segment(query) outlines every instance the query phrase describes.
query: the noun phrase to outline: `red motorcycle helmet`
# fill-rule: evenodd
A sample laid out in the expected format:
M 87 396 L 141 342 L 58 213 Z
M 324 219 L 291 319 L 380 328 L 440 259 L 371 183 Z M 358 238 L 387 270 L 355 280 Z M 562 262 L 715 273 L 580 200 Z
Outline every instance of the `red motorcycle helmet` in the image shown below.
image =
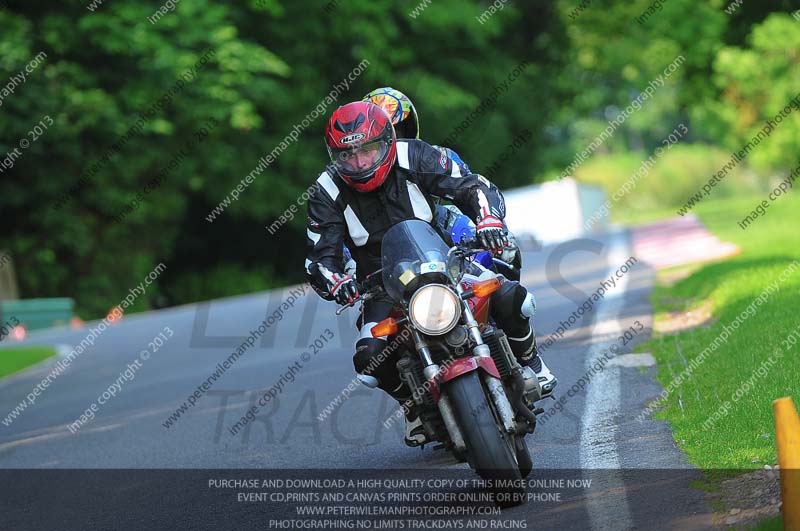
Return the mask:
M 325 139 L 328 152 L 335 169 L 347 184 L 359 192 L 370 192 L 379 187 L 386 179 L 396 159 L 396 136 L 391 120 L 384 110 L 372 103 L 361 101 L 347 104 L 334 111 L 326 127 Z

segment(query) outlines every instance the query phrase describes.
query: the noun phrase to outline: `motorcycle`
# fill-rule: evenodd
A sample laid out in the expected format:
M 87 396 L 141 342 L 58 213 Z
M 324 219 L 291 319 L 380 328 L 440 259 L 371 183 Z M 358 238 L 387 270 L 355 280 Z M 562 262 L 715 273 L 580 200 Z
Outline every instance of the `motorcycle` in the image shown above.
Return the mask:
M 401 378 L 412 392 L 410 408 L 421 419 L 427 440 L 439 442 L 435 449 L 449 450 L 458 461 L 467 461 L 480 477 L 491 480 L 506 496 L 496 498 L 499 505 L 513 505 L 521 502 L 522 481 L 533 469 L 532 459 L 524 438 L 535 431 L 537 414 L 544 412 L 533 404 L 543 396 L 535 373 L 528 367 L 521 367 L 512 352 L 504 332 L 495 325 L 490 316 L 491 294 L 500 287 L 501 281 L 493 272 L 477 266 L 473 258 L 484 251 L 474 239 L 464 236 L 450 248 L 430 224 L 420 220 L 406 220 L 388 229 L 382 243 L 382 268 L 368 276 L 360 285 L 361 296 L 350 305 L 379 296 L 387 296 L 396 304 L 391 315 L 370 329 L 373 337 L 385 337 L 390 344 L 398 340 L 403 345 L 396 366 Z

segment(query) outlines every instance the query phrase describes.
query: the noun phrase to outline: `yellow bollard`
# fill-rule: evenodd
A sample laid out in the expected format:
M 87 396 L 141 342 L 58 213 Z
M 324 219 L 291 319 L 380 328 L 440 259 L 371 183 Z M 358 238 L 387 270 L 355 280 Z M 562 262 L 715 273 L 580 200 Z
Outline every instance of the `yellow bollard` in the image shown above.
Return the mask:
M 800 419 L 790 396 L 772 401 L 775 418 L 776 436 L 777 449 L 780 469 L 782 505 L 784 529 L 788 531 L 800 531 Z

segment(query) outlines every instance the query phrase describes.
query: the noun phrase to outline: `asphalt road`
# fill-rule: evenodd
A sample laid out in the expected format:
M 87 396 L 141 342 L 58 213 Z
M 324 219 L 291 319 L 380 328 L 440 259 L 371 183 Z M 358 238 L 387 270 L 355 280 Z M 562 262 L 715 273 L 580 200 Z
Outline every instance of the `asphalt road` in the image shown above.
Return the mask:
M 296 287 L 126 317 L 110 328 L 8 426 L 0 424 L 0 469 L 331 469 L 343 477 L 380 472 L 380 477 L 391 478 L 409 469 L 426 469 L 428 477 L 437 477 L 434 469 L 465 478 L 473 477 L 465 466 L 429 446 L 412 450 L 403 445 L 400 421 L 387 430 L 382 424 L 397 408 L 384 394 L 361 387 L 323 422 L 316 418 L 354 378 L 351 360 L 357 310 L 351 310 L 336 319 L 333 306 L 308 290 L 228 369 L 168 428 L 163 424 L 265 318 L 304 289 Z M 616 285 L 543 354 L 561 382 L 556 394 L 562 405 L 527 439 L 536 463 L 532 478 L 578 477 L 593 480 L 590 488 L 561 489 L 561 499 L 529 503 L 503 512 L 502 518 L 519 526 L 609 529 L 640 528 L 702 528 L 710 522 L 702 494 L 688 486 L 699 474 L 689 468 L 664 422 L 636 420 L 645 405 L 661 391 L 653 380 L 655 368 L 639 357 L 610 355 L 614 361 L 587 379 L 587 370 L 614 344 L 620 355 L 651 335 L 652 310 L 647 300 L 655 272 L 642 262 L 616 280 Z M 538 310 L 534 320 L 540 345 L 632 255 L 626 233 L 590 240 L 578 240 L 525 253 L 523 283 L 536 294 Z M 267 528 L 266 516 L 297 514 L 291 504 L 271 505 L 240 503 L 214 489 L 182 489 L 180 495 L 165 488 L 171 481 L 158 481 L 163 488 L 142 496 L 136 510 L 168 527 L 203 528 L 219 517 L 243 527 Z M 40 476 L 20 491 L 46 486 L 63 511 L 69 512 L 67 501 L 97 488 L 109 499 L 91 507 L 101 523 L 113 499 L 116 518 L 128 512 L 133 494 L 117 497 L 106 486 L 126 484 L 123 475 L 97 472 L 95 483 L 81 476 L 86 491 L 70 488 L 77 480 L 68 476 Z M 5 417 L 53 367 L 53 360 L 0 382 L 0 416 Z M 86 336 L 90 322 L 84 330 L 55 329 L 30 334 L 24 343 L 75 346 Z M 69 428 L 132 364 L 138 365 L 132 379 L 123 379 L 115 396 L 98 407 L 95 416 L 74 433 Z M 232 426 L 272 387 L 277 397 L 258 412 L 254 420 L 231 435 Z M 220 506 L 214 511 L 184 511 L 182 520 L 166 519 L 171 504 L 199 503 Z M 140 355 L 160 333 L 169 336 L 146 360 Z M 156 481 L 129 471 L 132 489 Z M 301 366 L 294 375 L 281 377 L 298 361 Z M 5 470 L 6 481 L 19 477 Z M 633 341 L 619 338 L 627 330 Z

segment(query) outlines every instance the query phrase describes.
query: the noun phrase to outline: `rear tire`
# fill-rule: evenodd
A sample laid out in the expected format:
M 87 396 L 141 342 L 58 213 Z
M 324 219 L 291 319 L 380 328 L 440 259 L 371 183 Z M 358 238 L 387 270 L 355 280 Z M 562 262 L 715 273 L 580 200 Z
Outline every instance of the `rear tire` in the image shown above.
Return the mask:
M 494 410 L 494 405 L 489 401 L 488 394 L 481 382 L 479 372 L 473 371 L 447 383 L 446 391 L 451 401 L 457 421 L 465 440 L 467 457 L 470 465 L 482 479 L 506 483 L 502 488 L 492 488 L 497 505 L 506 507 L 518 505 L 524 501 L 524 491 L 522 477 L 517 459 L 515 436 L 504 432 Z

